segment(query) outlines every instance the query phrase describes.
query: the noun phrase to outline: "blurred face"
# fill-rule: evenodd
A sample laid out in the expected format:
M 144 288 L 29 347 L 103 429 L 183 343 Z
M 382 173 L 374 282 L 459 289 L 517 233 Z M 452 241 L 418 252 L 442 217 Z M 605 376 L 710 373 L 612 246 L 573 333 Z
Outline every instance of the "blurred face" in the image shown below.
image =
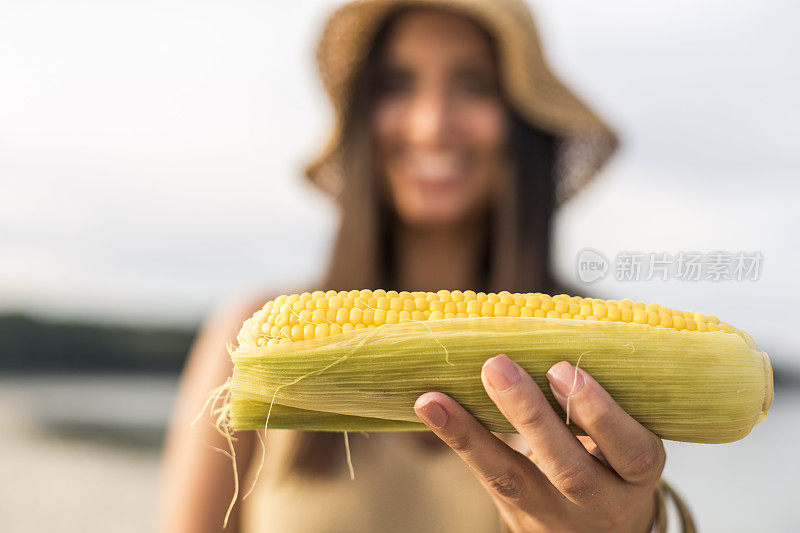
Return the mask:
M 474 23 L 461 16 L 433 10 L 416 10 L 401 15 L 390 29 L 382 62 L 379 92 L 373 123 L 379 173 L 385 181 L 386 190 L 400 218 L 412 226 L 453 225 L 484 212 L 489 205 L 500 178 L 505 160 L 506 112 L 499 93 L 496 67 L 488 39 Z

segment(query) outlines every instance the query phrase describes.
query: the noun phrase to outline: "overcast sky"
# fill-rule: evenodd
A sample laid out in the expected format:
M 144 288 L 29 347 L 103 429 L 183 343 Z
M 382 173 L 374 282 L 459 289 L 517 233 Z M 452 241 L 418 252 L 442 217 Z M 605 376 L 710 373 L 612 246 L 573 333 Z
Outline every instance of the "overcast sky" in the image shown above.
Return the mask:
M 300 181 L 300 167 L 324 139 L 331 118 L 312 64 L 314 40 L 333 2 L 46 1 L 6 0 L 0 6 L 0 294 L 0 310 L 21 310 L 58 316 L 154 323 L 194 323 L 217 301 L 258 288 L 282 288 L 311 283 L 324 267 L 335 220 L 332 206 Z M 575 284 L 575 256 L 589 246 L 613 258 L 619 251 L 670 252 L 697 250 L 762 251 L 764 272 L 758 282 L 599 282 L 585 291 L 611 297 L 630 297 L 715 313 L 800 361 L 799 307 L 778 309 L 782 296 L 798 296 L 800 173 L 800 140 L 798 3 L 789 1 L 547 1 L 534 3 L 548 52 L 555 69 L 620 130 L 625 147 L 600 178 L 560 212 L 555 263 L 563 280 Z

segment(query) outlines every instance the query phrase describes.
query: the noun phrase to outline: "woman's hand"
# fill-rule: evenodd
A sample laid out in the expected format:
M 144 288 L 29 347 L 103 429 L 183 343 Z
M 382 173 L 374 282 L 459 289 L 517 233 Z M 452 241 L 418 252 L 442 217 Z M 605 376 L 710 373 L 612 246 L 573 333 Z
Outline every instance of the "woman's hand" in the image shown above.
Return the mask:
M 569 396 L 569 417 L 591 437 L 579 441 L 549 404 L 540 388 L 529 375 L 505 355 L 499 355 L 484 362 L 481 379 L 490 397 L 530 447 L 530 458 L 514 450 L 492 434 L 452 398 L 439 392 L 428 392 L 419 397 L 415 405 L 417 415 L 473 469 L 493 498 L 506 524 L 513 532 L 554 531 L 629 531 L 639 533 L 649 531 L 655 512 L 655 489 L 665 462 L 665 455 L 661 440 L 629 416 L 589 374 L 564 361 L 552 366 L 547 375 L 553 394 L 565 410 Z

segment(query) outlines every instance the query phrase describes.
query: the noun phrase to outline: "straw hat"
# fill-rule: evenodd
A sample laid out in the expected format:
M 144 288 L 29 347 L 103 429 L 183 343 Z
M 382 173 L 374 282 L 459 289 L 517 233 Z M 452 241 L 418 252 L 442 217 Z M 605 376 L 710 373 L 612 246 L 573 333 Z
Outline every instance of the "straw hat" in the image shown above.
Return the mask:
M 343 123 L 353 80 L 361 64 L 366 58 L 374 37 L 389 14 L 402 7 L 434 7 L 452 10 L 470 17 L 483 26 L 493 38 L 497 46 L 501 84 L 505 96 L 514 110 L 534 127 L 557 136 L 560 140 L 556 166 L 558 203 L 567 200 L 590 181 L 616 149 L 617 137 L 611 128 L 557 78 L 551 71 L 543 55 L 536 26 L 531 13 L 522 0 L 359 0 L 343 5 L 332 14 L 324 27 L 317 48 L 317 63 L 324 86 L 333 104 L 336 115 L 334 129 L 324 149 L 306 169 L 307 179 L 335 198 L 341 192 L 344 177 L 340 161 Z

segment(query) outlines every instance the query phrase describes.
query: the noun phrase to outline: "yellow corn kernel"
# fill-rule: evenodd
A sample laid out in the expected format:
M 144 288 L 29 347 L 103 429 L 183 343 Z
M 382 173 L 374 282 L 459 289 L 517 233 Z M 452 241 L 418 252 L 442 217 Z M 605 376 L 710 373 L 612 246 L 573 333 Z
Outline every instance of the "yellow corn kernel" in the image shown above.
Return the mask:
M 525 307 L 529 308 L 533 311 L 537 309 L 541 306 L 541 299 L 537 296 L 531 295 L 526 297 L 525 303 Z
M 359 307 L 355 307 L 350 310 L 349 318 L 349 322 L 355 324 L 361 323 L 363 318 L 363 312 Z
M 293 326 L 292 325 L 290 336 L 291 340 L 296 341 L 303 340 L 303 326 L 298 324 Z
M 599 319 L 601 319 L 607 316 L 607 311 L 605 305 L 597 303 L 592 306 L 592 314 Z

